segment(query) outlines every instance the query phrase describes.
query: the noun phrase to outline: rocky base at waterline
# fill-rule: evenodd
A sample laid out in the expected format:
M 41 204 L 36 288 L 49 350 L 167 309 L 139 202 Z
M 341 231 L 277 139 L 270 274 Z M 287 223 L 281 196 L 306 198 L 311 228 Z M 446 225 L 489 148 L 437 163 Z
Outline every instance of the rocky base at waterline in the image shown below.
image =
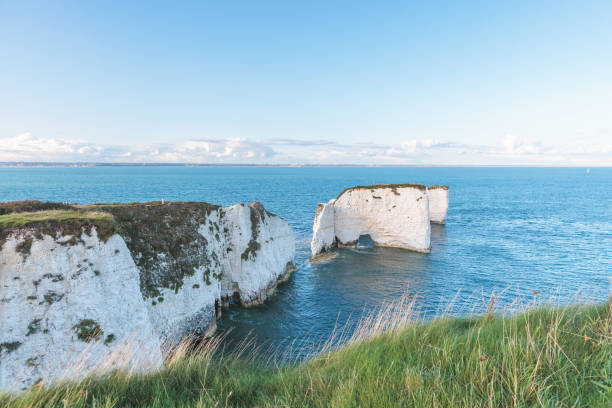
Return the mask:
M 161 366 L 165 349 L 185 335 L 205 335 L 214 331 L 221 306 L 236 303 L 243 306 L 259 305 L 294 269 L 295 241 L 292 229 L 285 220 L 268 212 L 257 202 L 223 207 L 201 202 L 181 203 L 142 203 L 69 206 L 57 203 L 20 202 L 0 204 L 0 372 L 0 389 L 18 390 L 40 381 L 48 382 L 61 377 L 87 374 L 93 370 L 123 367 L 135 370 L 150 370 Z
M 369 235 L 375 245 L 401 248 L 426 253 L 430 252 L 430 223 L 445 223 L 448 206 L 448 186 L 433 186 L 429 187 L 419 184 L 390 184 L 386 185 L 359 186 L 346 189 L 335 199 L 318 205 L 315 215 L 311 245 L 312 255 L 315 259 L 332 247 L 355 247 L 361 235 Z

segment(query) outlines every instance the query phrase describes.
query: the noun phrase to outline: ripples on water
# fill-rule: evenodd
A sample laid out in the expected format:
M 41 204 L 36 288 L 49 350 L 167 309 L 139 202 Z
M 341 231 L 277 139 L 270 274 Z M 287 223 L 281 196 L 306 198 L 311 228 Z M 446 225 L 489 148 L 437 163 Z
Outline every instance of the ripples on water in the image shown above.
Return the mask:
M 308 167 L 302 168 L 254 167 L 96 167 L 92 168 L 48 168 L 0 169 L 0 201 L 34 199 L 85 203 L 166 200 L 202 200 L 224 205 L 260 200 L 268 210 L 287 219 L 296 233 L 299 271 L 260 308 L 226 310 L 220 324 L 221 331 L 233 328 L 227 337 L 231 342 L 252 335 L 259 342 L 282 348 L 292 343 L 307 347 L 329 336 L 333 329 L 405 294 L 417 297 L 417 306 L 427 316 L 439 315 L 452 301 L 451 314 L 486 310 L 490 294 L 496 292 L 499 305 L 507 305 L 518 297 L 531 298 L 535 289 L 543 300 L 555 295 L 561 302 L 573 301 L 579 295 L 594 301 L 601 301 L 608 298 L 612 268 L 612 168 L 594 168 L 587 174 L 584 168 L 422 168 Z M 415 182 L 426 184 L 446 184 L 450 186 L 450 206 L 446 226 L 432 225 L 432 250 L 430 254 L 421 254 L 395 249 L 374 247 L 340 250 L 337 259 L 313 265 L 307 263 L 313 218 L 317 203 L 328 201 L 348 186 L 369 184 Z

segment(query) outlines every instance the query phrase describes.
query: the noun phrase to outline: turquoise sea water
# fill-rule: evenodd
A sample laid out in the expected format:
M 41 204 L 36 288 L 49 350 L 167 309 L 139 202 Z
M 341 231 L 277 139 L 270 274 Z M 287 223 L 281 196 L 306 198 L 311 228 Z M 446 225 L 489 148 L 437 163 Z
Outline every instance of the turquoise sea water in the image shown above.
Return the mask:
M 231 329 L 228 345 L 249 335 L 259 342 L 282 348 L 291 343 L 303 347 L 326 338 L 333 329 L 405 294 L 416 296 L 418 308 L 428 315 L 434 315 L 446 309 L 453 299 L 452 314 L 486 309 L 491 293 L 496 293 L 498 305 L 507 305 L 517 298 L 532 299 L 534 289 L 541 300 L 554 296 L 562 302 L 574 301 L 577 295 L 595 301 L 608 299 L 612 274 L 612 168 L 534 168 L 345 167 L 55 167 L 51 168 L 0 168 L 0 201 L 31 199 L 85 203 L 166 200 L 201 200 L 223 205 L 258 200 L 269 210 L 285 218 L 296 233 L 298 270 L 263 306 L 250 309 L 232 309 L 225 312 L 220 323 L 221 330 Z M 450 185 L 450 205 L 446 226 L 432 225 L 432 250 L 430 254 L 419 254 L 396 249 L 366 248 L 340 250 L 337 259 L 314 265 L 306 264 L 316 203 L 329 201 L 345 188 L 356 185 L 404 182 Z

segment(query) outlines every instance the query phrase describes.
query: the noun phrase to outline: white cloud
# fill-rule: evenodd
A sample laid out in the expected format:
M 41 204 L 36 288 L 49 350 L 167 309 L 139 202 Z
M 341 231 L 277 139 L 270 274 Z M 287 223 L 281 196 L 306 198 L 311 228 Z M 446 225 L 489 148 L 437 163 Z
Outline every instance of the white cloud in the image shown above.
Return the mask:
M 502 161 L 517 164 L 547 164 L 570 165 L 612 165 L 612 144 L 599 144 L 583 142 L 580 139 L 569 144 L 553 146 L 549 146 L 545 145 L 539 141 L 527 141 L 519 138 L 511 134 L 506 134 L 502 140 L 503 149 L 494 148 L 489 151 L 489 155 L 495 157 Z
M 7 162 L 153 162 L 182 162 L 186 163 L 227 162 L 254 160 L 258 161 L 269 158 L 275 155 L 275 151 L 270 147 L 258 141 L 252 141 L 245 139 L 207 140 L 192 140 L 173 145 L 166 145 L 106 146 L 98 145 L 85 140 L 37 138 L 28 133 L 24 133 L 14 137 L 0 138 L 0 161 Z
M 374 143 L 341 144 L 331 140 L 302 140 L 286 139 L 252 140 L 241 138 L 215 139 L 194 139 L 172 144 L 130 145 L 101 145 L 84 140 L 35 137 L 27 132 L 13 137 L 0 138 L 0 162 L 109 162 L 160 163 L 280 163 L 345 164 L 563 164 L 610 165 L 612 161 L 612 144 L 591 144 L 576 142 L 570 146 L 554 147 L 546 146 L 537 141 L 525 141 L 511 134 L 505 135 L 497 145 L 489 146 L 470 145 L 431 139 L 408 139 L 399 143 L 383 145 Z
M 252 141 L 245 139 L 220 139 L 218 140 L 191 140 L 161 149 L 157 148 L 148 154 L 140 157 L 140 161 L 165 162 L 202 163 L 211 162 L 222 162 L 255 161 L 259 162 L 274 156 L 275 152 L 272 148 L 259 141 Z
M 520 140 L 515 136 L 511 134 L 506 134 L 503 139 L 503 144 L 505 149 L 505 153 L 509 155 L 539 154 L 543 152 L 542 146 L 538 142 L 531 143 Z
M 74 160 L 71 158 L 82 156 L 96 157 L 103 151 L 103 147 L 94 145 L 83 140 L 49 139 L 50 138 L 35 138 L 29 133 L 24 133 L 13 137 L 5 138 L 0 138 L 0 161 L 51 161 Z

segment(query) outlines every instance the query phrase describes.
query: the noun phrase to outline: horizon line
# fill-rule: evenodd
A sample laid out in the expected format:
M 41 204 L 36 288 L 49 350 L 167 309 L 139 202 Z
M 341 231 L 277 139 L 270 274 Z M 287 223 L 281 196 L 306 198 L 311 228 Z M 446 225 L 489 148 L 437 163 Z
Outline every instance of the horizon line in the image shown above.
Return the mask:
M 347 164 L 300 163 L 282 163 L 278 164 L 266 163 L 259 164 L 255 163 L 177 163 L 170 162 L 166 163 L 145 162 L 141 163 L 121 162 L 0 162 L 0 167 L 69 167 L 160 167 L 499 167 L 538 168 L 612 168 L 612 166 L 600 165 L 579 165 L 539 164 L 359 164 L 355 163 Z

